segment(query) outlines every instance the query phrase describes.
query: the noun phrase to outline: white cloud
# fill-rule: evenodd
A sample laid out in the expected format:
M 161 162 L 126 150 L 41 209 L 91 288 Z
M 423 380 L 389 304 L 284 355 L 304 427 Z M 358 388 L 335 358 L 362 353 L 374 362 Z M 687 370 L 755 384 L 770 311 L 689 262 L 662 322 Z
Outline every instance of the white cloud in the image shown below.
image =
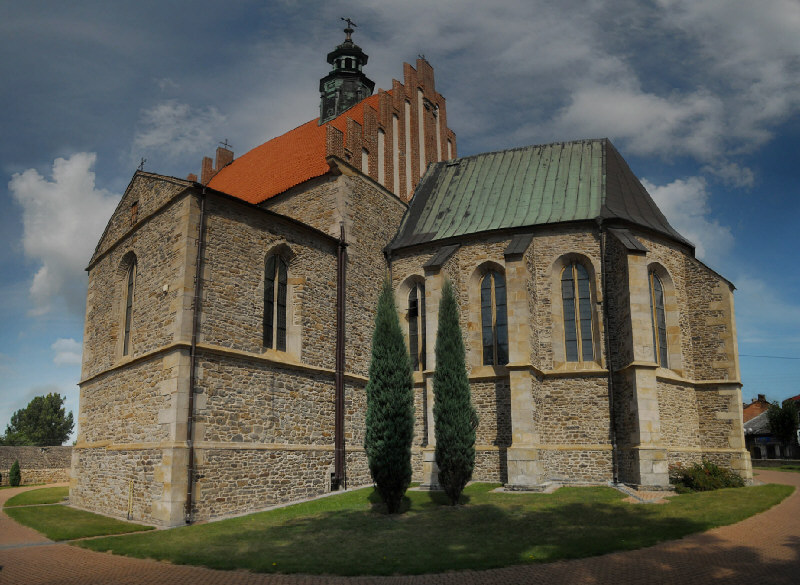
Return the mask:
M 86 291 L 86 278 L 84 269 L 104 228 L 120 197 L 95 187 L 95 174 L 91 171 L 96 159 L 95 153 L 76 153 L 67 159 L 57 158 L 52 166 L 52 180 L 48 180 L 32 168 L 13 175 L 9 184 L 10 192 L 23 209 L 23 246 L 26 256 L 34 260 L 39 266 L 29 290 L 33 305 L 32 314 L 45 315 L 60 301 L 66 302 L 67 310 L 82 317 Z
M 690 177 L 686 179 L 679 179 L 660 187 L 643 178 L 642 183 L 671 224 L 678 232 L 695 244 L 697 257 L 712 265 L 719 265 L 722 259 L 733 248 L 734 238 L 729 227 L 721 225 L 718 221 L 709 217 L 708 197 L 705 180 L 700 177 Z
M 71 338 L 58 338 L 50 347 L 56 353 L 52 361 L 57 365 L 80 365 L 82 356 L 82 344 Z
M 702 171 L 714 176 L 721 180 L 725 185 L 744 188 L 752 188 L 755 182 L 755 175 L 751 169 L 732 162 L 720 162 L 704 166 Z
M 578 89 L 573 93 L 571 103 L 558 114 L 553 125 L 559 132 L 569 135 L 583 134 L 588 137 L 604 136 L 610 134 L 625 141 L 627 152 L 642 155 L 663 155 L 690 154 L 703 161 L 710 153 L 720 152 L 718 130 L 723 110 L 721 100 L 705 92 L 696 92 L 689 95 L 672 95 L 665 97 L 644 93 L 634 87 L 593 86 Z
M 151 151 L 173 158 L 188 153 L 201 152 L 216 142 L 215 137 L 225 118 L 215 107 L 194 108 L 187 104 L 172 100 L 167 100 L 141 112 L 138 131 L 134 139 L 133 146 L 134 154 Z

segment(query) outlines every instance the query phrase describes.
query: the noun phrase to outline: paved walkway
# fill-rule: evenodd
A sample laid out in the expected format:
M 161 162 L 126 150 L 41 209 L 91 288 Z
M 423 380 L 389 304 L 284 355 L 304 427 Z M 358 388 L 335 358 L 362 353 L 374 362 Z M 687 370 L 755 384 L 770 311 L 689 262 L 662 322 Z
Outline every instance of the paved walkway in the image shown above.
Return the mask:
M 0 514 L 0 584 L 70 584 L 91 585 L 95 584 L 280 585 L 377 584 L 381 585 L 510 584 L 666 584 L 694 585 L 707 584 L 800 584 L 800 490 L 770 510 L 739 523 L 637 551 L 610 554 L 586 559 L 542 565 L 530 565 L 480 572 L 460 572 L 408 577 L 366 577 L 356 578 L 258 575 L 240 571 L 226 572 L 116 556 L 89 551 L 64 544 L 51 543 L 34 531 L 16 524 L 4 514 Z M 785 483 L 800 487 L 800 474 L 759 470 L 759 479 L 768 482 Z M 0 490 L 0 506 L 9 498 L 25 488 Z

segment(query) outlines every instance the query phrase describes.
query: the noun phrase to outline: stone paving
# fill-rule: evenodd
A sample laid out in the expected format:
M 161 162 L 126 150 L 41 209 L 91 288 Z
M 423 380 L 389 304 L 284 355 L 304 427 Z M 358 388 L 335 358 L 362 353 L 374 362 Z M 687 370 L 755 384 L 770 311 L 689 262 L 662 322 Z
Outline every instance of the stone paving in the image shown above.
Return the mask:
M 380 585 L 513 584 L 595 584 L 612 583 L 616 585 L 677 583 L 681 585 L 718 584 L 797 584 L 800 579 L 800 494 L 797 490 L 778 506 L 742 522 L 637 551 L 616 553 L 579 560 L 541 565 L 527 565 L 487 571 L 470 571 L 418 576 L 345 578 L 341 577 L 257 575 L 242 571 L 226 572 L 116 556 L 84 550 L 70 545 L 51 543 L 37 533 L 13 522 L 4 514 L 0 514 L 0 584 L 146 584 L 299 585 L 376 584 Z M 800 487 L 800 474 L 758 470 L 758 479 L 768 482 L 784 483 Z M 0 506 L 10 497 L 26 488 L 0 490 Z

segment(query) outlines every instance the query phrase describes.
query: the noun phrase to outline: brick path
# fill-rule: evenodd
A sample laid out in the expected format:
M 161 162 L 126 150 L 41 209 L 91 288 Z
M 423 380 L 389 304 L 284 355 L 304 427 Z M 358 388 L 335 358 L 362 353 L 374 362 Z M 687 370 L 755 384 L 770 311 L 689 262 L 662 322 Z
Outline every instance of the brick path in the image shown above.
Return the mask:
M 645 549 L 578 560 L 541 565 L 529 565 L 489 571 L 449 573 L 406 577 L 364 577 L 358 578 L 256 575 L 242 571 L 226 572 L 116 556 L 89 551 L 64 544 L 51 544 L 37 533 L 15 523 L 0 513 L 0 584 L 121 584 L 170 584 L 293 585 L 378 584 L 382 585 L 455 584 L 597 584 L 612 583 L 616 585 L 677 583 L 683 585 L 746 583 L 751 584 L 795 584 L 800 582 L 800 492 L 796 491 L 776 507 L 742 522 Z M 759 479 L 768 482 L 785 483 L 800 487 L 800 474 L 765 471 L 758 471 Z M 25 488 L 0 490 L 0 506 L 7 499 Z

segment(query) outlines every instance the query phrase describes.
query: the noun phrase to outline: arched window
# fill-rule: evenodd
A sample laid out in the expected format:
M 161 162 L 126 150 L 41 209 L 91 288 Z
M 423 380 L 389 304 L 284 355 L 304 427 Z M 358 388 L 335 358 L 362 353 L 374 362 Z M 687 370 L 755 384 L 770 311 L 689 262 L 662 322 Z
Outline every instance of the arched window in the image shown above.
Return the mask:
M 264 338 L 263 342 L 265 347 L 282 351 L 286 351 L 286 336 L 287 320 L 286 316 L 287 296 L 287 261 L 277 253 L 266 257 L 265 270 L 263 332 Z
M 126 282 L 124 327 L 122 356 L 128 355 L 130 350 L 131 325 L 132 321 L 132 313 L 134 297 L 134 287 L 137 263 L 134 257 L 127 271 Z
M 481 312 L 483 361 L 483 365 L 504 365 L 508 363 L 508 332 L 506 308 L 506 290 L 504 276 L 495 270 L 490 270 L 483 278 L 481 282 Z
M 409 343 L 409 351 L 411 358 L 413 369 L 421 371 L 425 370 L 426 342 L 425 307 L 425 289 L 423 283 L 418 282 L 413 284 L 408 296 L 408 310 L 407 317 L 408 321 Z
M 566 357 L 567 361 L 572 362 L 590 361 L 594 359 L 593 345 L 591 291 L 589 276 L 585 268 L 580 264 L 576 262 L 565 267 L 562 273 L 561 281 L 563 308 Z
M 654 361 L 664 368 L 668 368 L 668 353 L 666 329 L 666 320 L 664 296 L 664 288 L 661 281 L 655 273 L 651 271 L 649 275 L 650 297 L 651 311 L 653 327 Z

